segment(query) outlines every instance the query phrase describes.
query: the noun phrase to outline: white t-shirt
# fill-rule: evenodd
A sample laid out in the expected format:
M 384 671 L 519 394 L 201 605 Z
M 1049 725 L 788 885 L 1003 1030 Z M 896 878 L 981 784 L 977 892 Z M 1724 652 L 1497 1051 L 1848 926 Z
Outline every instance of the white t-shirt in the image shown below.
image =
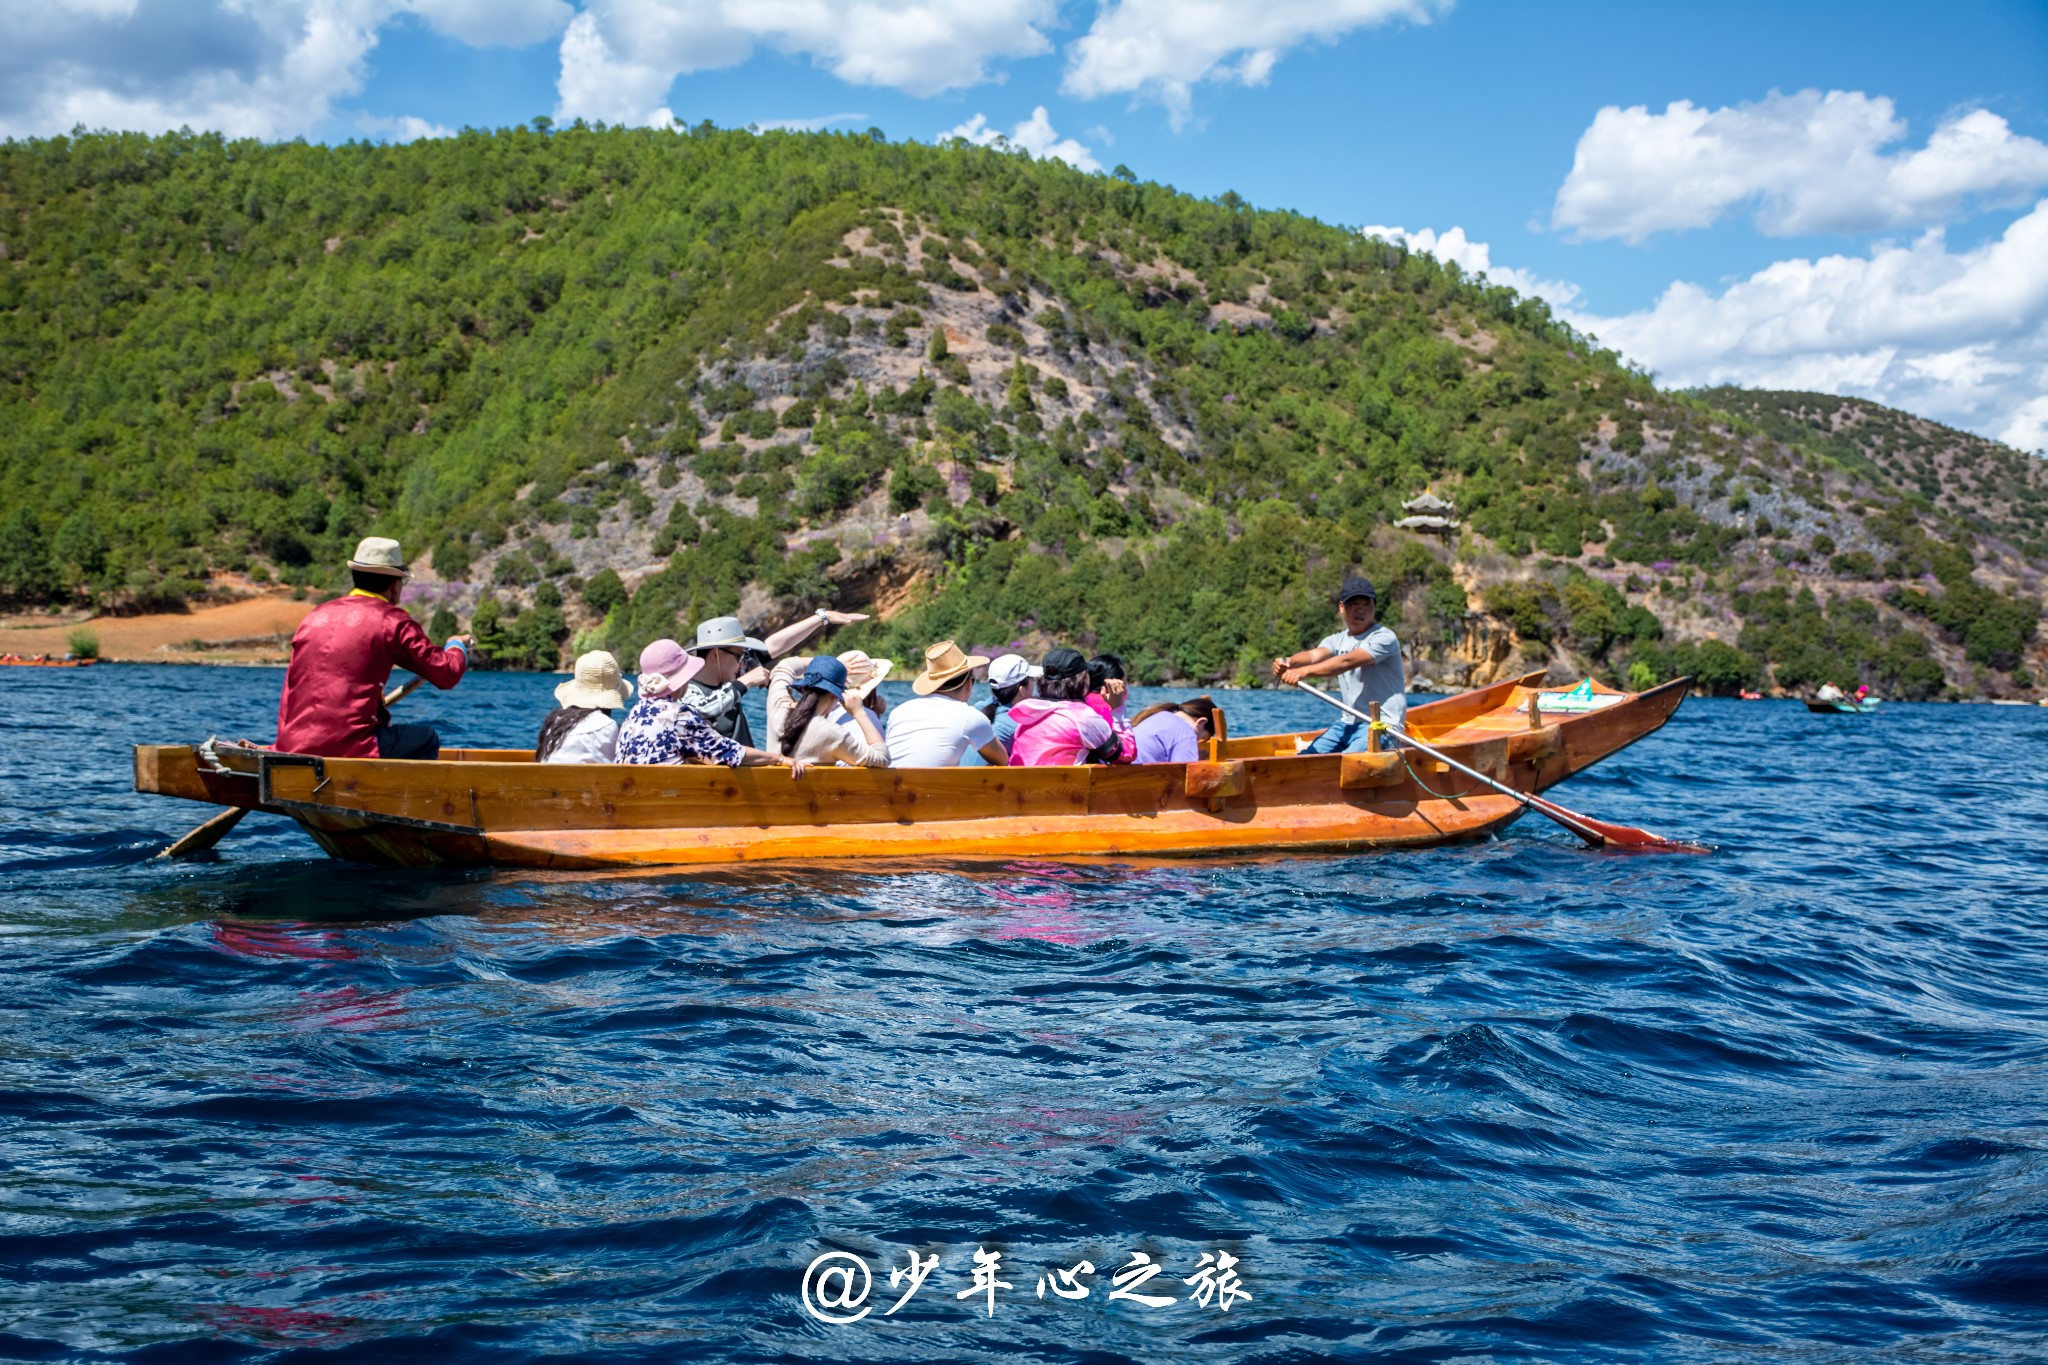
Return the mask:
M 892 707 L 887 714 L 887 739 L 890 767 L 958 767 L 965 755 L 995 741 L 995 725 L 977 708 L 952 698 L 935 695 L 915 698 Z
M 543 762 L 553 764 L 616 764 L 617 724 L 607 712 L 596 711 L 581 720 Z

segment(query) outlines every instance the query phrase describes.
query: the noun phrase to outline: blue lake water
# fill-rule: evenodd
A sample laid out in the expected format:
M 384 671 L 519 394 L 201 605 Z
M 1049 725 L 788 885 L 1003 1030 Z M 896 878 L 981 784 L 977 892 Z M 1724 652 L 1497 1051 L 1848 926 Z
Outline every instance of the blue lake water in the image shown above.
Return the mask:
M 616 876 L 395 872 L 326 861 L 290 823 L 251 816 L 209 861 L 173 866 L 142 859 L 209 810 L 131 793 L 128 744 L 272 732 L 278 671 L 108 667 L 0 674 L 0 1358 L 29 1360 L 1208 1361 L 1404 1360 L 2023 1360 L 2048 1355 L 2048 710 L 1891 705 L 1872 718 L 1811 716 L 1795 704 L 1689 701 L 1668 728 L 1555 793 L 1588 812 L 1718 844 L 1712 856 L 1602 856 L 1529 819 L 1490 843 L 1422 853 L 1168 865 L 989 863 Z M 457 744 L 528 744 L 556 679 L 486 674 L 404 705 Z M 1237 733 L 1319 723 L 1312 698 L 1228 694 Z M 866 1318 L 833 1326 L 805 1310 L 805 1269 L 832 1252 L 811 1287 L 836 1301 L 867 1267 Z M 900 1312 L 889 1271 L 940 1259 Z M 997 1255 L 997 1289 L 974 1292 L 975 1252 Z M 1219 1254 L 1249 1299 L 1214 1293 Z M 1140 1252 L 1164 1273 L 1115 1283 Z

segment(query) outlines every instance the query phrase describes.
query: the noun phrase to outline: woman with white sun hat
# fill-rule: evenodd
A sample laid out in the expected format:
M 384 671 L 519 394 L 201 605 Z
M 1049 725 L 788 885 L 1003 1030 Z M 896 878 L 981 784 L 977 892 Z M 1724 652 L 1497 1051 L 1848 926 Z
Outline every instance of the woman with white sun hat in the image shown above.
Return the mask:
M 577 657 L 571 678 L 554 688 L 559 707 L 545 719 L 535 746 L 535 760 L 545 764 L 616 763 L 617 724 L 611 712 L 628 704 L 634 685 L 624 677 L 617 659 L 607 651 L 592 651 Z

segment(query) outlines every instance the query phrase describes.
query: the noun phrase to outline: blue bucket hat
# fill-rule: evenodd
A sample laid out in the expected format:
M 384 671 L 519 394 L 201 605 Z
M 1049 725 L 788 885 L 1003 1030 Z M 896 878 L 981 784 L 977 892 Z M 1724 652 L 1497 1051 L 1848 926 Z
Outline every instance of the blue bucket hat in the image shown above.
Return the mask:
M 795 685 L 800 689 L 815 688 L 843 700 L 848 674 L 845 664 L 830 656 L 820 656 L 812 659 Z

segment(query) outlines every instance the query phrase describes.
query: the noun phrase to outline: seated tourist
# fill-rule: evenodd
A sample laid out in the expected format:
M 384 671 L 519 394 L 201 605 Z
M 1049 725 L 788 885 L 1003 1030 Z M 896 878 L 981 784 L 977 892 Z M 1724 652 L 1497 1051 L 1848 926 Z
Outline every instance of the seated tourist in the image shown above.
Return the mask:
M 1090 684 L 1088 703 L 1106 718 L 1122 719 L 1128 695 L 1127 674 L 1121 657 L 1113 654 L 1102 654 L 1088 661 Z
M 889 762 L 892 767 L 958 767 L 969 752 L 978 752 L 989 766 L 1008 766 L 1010 756 L 996 739 L 993 722 L 970 702 L 976 670 L 989 662 L 984 656 L 967 655 L 950 639 L 927 648 L 923 670 L 911 683 L 916 697 L 891 709 L 887 730 Z
M 535 746 L 536 763 L 578 764 L 616 762 L 617 724 L 610 715 L 613 709 L 628 705 L 633 685 L 623 678 L 618 662 L 610 652 L 596 651 L 578 656 L 571 679 L 555 687 L 558 708 L 545 719 Z
M 994 723 L 996 736 L 1007 752 L 1012 748 L 1016 725 L 1008 710 L 1020 700 L 1033 695 L 1043 670 L 1016 653 L 997 656 L 990 665 L 985 678 L 993 699 L 980 708 Z M 965 761 L 968 767 L 981 763 L 977 756 L 970 754 Z
M 849 706 L 856 696 L 877 716 L 886 714 L 887 704 L 877 689 L 893 670 L 892 660 L 872 658 L 863 651 L 855 649 L 842 652 L 837 657 L 848 670 L 847 694 Z
M 681 693 L 703 666 L 702 659 L 687 653 L 677 641 L 662 638 L 645 647 L 640 657 L 639 698 L 619 728 L 616 749 L 618 762 L 629 764 L 710 764 L 728 766 L 785 766 L 801 777 L 809 766 L 802 761 L 759 750 L 719 735 L 698 712 L 684 704 Z
M 825 627 L 867 620 L 866 615 L 822 609 L 759 640 L 748 635 L 738 617 L 716 617 L 700 624 L 689 652 L 703 660 L 703 670 L 691 683 L 682 698 L 720 734 L 744 744 L 752 745 L 753 737 L 742 703 L 749 689 L 766 685 L 770 676 L 761 660 L 775 661 L 792 652 Z
M 1117 751 L 1121 746 L 1111 723 L 1085 702 L 1091 688 L 1087 661 L 1078 651 L 1060 646 L 1046 653 L 1035 697 L 1020 700 L 1009 712 L 1017 724 L 1011 761 L 1025 766 L 1057 766 L 1104 760 L 1103 750 Z
M 1128 690 L 1125 667 L 1120 657 L 1113 654 L 1102 654 L 1088 662 L 1090 688 L 1084 702 L 1110 723 L 1117 742 L 1113 748 L 1105 748 L 1097 761 L 1109 763 L 1129 763 L 1135 760 L 1136 742 L 1132 735 L 1126 709 Z
M 785 756 L 817 764 L 875 767 L 889 766 L 888 747 L 862 694 L 854 690 L 849 666 L 841 659 L 824 656 L 813 658 L 787 658 L 776 665 L 771 675 L 767 698 L 767 725 L 775 750 Z M 851 724 L 838 724 L 843 715 Z
M 1213 736 L 1215 703 L 1206 695 L 1178 703 L 1163 703 L 1146 709 L 1135 718 L 1132 727 L 1137 743 L 1136 762 L 1141 764 L 1195 762 L 1202 756 L 1200 746 Z
M 348 594 L 315 607 L 294 632 L 279 708 L 276 746 L 280 751 L 324 756 L 437 759 L 441 740 L 432 724 L 393 724 L 382 700 L 393 669 L 402 667 L 445 691 L 456 686 L 468 667 L 470 637 L 457 634 L 438 650 L 412 616 L 397 604 L 409 573 L 398 541 L 381 537 L 363 538 L 348 565 L 355 588 Z

